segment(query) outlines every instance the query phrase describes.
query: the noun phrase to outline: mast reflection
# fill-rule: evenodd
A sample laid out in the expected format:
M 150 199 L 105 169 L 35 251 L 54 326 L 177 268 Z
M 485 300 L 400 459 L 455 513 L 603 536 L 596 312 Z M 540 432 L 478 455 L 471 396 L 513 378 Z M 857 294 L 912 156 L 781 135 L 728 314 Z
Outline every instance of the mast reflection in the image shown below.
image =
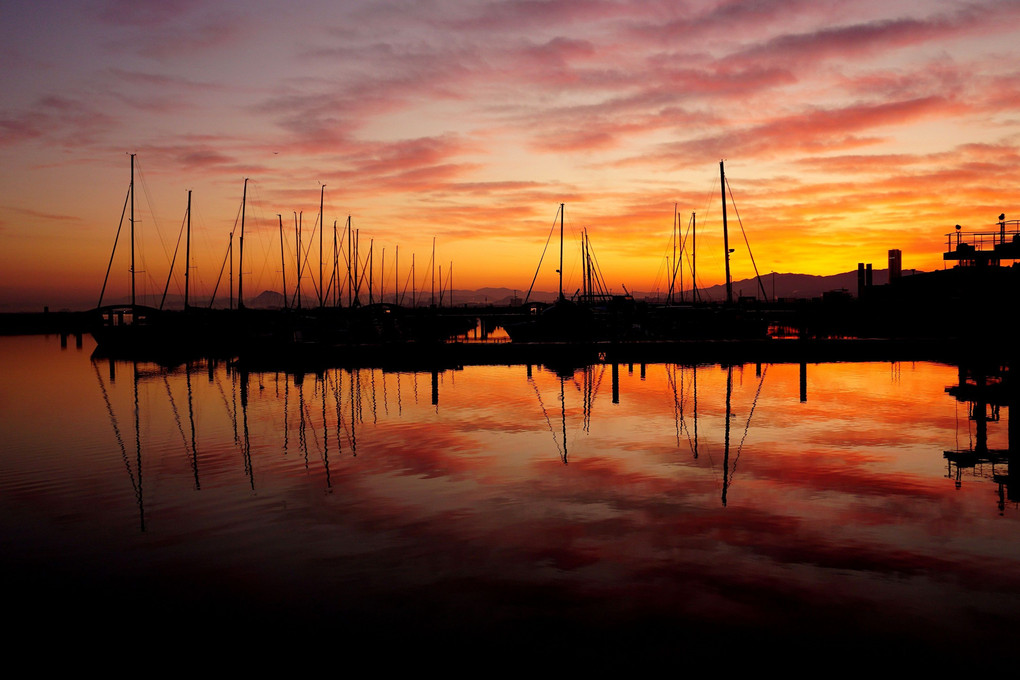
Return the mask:
M 171 413 L 168 421 L 187 459 L 194 490 L 205 487 L 202 471 L 210 469 L 212 460 L 223 461 L 224 448 L 202 443 L 216 432 L 229 432 L 237 468 L 243 473 L 248 491 L 255 494 L 267 469 L 285 463 L 296 445 L 301 468 L 319 478 L 325 490 L 332 493 L 338 482 L 338 461 L 355 461 L 363 442 L 374 447 L 380 438 L 392 439 L 397 420 L 410 417 L 409 428 L 435 428 L 435 434 L 444 434 L 444 426 L 424 418 L 420 408 L 427 403 L 433 419 L 439 415 L 445 384 L 453 391 L 453 403 L 447 417 L 459 418 L 459 399 L 452 378 L 460 368 L 391 371 L 375 368 L 325 369 L 313 374 L 253 371 L 228 363 L 217 365 L 207 360 L 208 385 L 199 392 L 192 375 L 202 364 L 190 361 L 177 369 L 132 363 L 136 437 L 134 457 L 130 459 L 110 392 L 96 362 L 94 368 L 118 446 L 128 466 L 143 523 L 142 457 L 147 448 L 140 437 L 143 418 L 160 418 L 161 408 Z M 675 363 L 634 371 L 631 364 L 622 378 L 619 364 L 598 362 L 579 367 L 545 366 L 540 373 L 527 366 L 525 379 L 534 395 L 537 411 L 507 413 L 512 427 L 529 428 L 528 418 L 540 418 L 551 437 L 559 461 L 566 466 L 583 448 L 571 435 L 591 436 L 600 415 L 597 402 L 608 373 L 611 384 L 612 413 L 604 413 L 610 423 L 625 412 L 616 410 L 627 400 L 626 385 L 638 386 L 653 378 L 668 391 L 659 393 L 657 406 L 645 396 L 645 386 L 633 394 L 642 405 L 627 405 L 631 408 L 670 409 L 673 419 L 672 446 L 690 451 L 688 461 L 697 467 L 714 467 L 711 456 L 704 458 L 706 434 L 719 437 L 722 446 L 720 503 L 728 505 L 741 453 L 768 370 L 757 365 L 758 385 L 738 444 L 733 444 L 734 370 L 744 365 L 718 366 L 725 374 L 724 404 L 709 409 L 713 425 L 705 430 L 699 373 L 710 367 Z M 162 400 L 153 393 L 140 399 L 145 383 L 158 380 Z M 412 383 L 414 413 L 409 413 L 403 397 L 408 379 Z M 500 413 L 500 402 L 477 403 L 484 415 Z M 428 400 L 419 404 L 418 379 L 428 379 Z M 401 453 L 410 459 L 418 454 L 412 438 Z M 183 389 L 186 400 L 186 422 L 179 395 Z M 282 460 L 278 463 L 266 458 L 276 452 Z M 395 408 L 390 408 L 389 398 L 395 397 Z M 276 389 L 265 389 L 271 380 Z

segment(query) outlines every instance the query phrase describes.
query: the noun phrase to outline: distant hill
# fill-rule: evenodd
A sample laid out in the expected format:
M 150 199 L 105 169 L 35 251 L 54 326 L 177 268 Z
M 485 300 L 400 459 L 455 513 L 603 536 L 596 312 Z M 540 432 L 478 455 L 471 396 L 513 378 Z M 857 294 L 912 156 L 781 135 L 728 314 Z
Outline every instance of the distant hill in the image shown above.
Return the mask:
M 858 291 L 857 270 L 826 276 L 787 273 L 766 274 L 761 278 L 767 298 L 812 298 L 821 297 L 823 293 L 838 290 L 845 290 L 856 298 Z M 750 278 L 731 282 L 734 297 L 743 296 L 761 297 L 761 290 L 756 279 Z M 720 301 L 726 298 L 726 286 L 721 284 L 698 290 L 703 299 Z M 872 284 L 876 286 L 888 284 L 888 269 L 872 271 Z
M 831 275 L 823 276 L 789 273 L 767 274 L 761 278 L 767 297 L 788 298 L 816 298 L 827 292 L 838 290 L 844 290 L 857 297 L 857 270 Z M 453 305 L 460 306 L 494 305 L 499 306 L 523 303 L 527 291 L 500 287 L 486 287 L 474 290 L 456 289 L 452 292 Z M 284 306 L 283 296 L 280 292 L 265 290 L 255 297 L 246 299 L 246 307 L 265 309 L 280 308 Z M 733 280 L 733 297 L 746 296 L 761 298 L 761 291 L 755 279 Z M 721 284 L 699 289 L 700 299 L 704 301 L 724 301 L 726 296 L 725 286 Z M 529 301 L 554 302 L 557 296 L 556 291 L 532 291 Z M 633 290 L 635 299 L 652 301 L 665 298 L 666 291 L 653 292 Z M 888 283 L 888 269 L 873 270 L 872 281 L 876 287 Z M 170 295 L 167 299 L 165 307 L 171 309 L 183 308 L 183 297 Z M 428 305 L 431 298 L 430 292 L 418 295 L 418 305 Z M 209 300 L 197 299 L 191 303 L 195 306 L 206 306 Z M 443 306 L 449 305 L 450 295 L 448 291 L 443 294 Z M 226 297 L 217 298 L 218 307 L 226 306 Z M 304 301 L 306 307 L 315 306 L 313 297 Z M 410 305 L 410 295 L 405 295 L 402 304 Z M 125 304 L 129 301 L 125 298 L 114 302 Z M 385 302 L 392 302 L 392 296 L 387 294 Z M 367 296 L 362 294 L 362 303 L 367 302 Z M 687 298 L 691 294 L 688 289 L 683 292 Z

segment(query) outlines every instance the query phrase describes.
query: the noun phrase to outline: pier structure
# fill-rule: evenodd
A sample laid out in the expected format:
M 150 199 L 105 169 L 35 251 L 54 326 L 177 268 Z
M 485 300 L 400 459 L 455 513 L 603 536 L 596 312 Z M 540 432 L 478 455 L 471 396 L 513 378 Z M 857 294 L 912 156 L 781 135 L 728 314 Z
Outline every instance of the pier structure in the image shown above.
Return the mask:
M 1000 214 L 997 224 L 997 229 L 993 231 L 965 232 L 960 225 L 956 225 L 954 232 L 946 234 L 946 251 L 943 255 L 943 260 L 957 262 L 958 266 L 977 267 L 998 267 L 1003 260 L 1020 260 L 1020 220 L 1006 220 L 1004 214 Z

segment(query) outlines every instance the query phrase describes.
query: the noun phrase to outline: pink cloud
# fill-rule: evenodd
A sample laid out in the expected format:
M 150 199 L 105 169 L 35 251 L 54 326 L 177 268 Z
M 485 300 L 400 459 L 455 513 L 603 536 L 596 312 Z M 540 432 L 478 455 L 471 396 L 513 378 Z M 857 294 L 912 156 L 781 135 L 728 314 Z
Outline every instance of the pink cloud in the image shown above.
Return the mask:
M 770 120 L 749 127 L 669 145 L 667 153 L 671 156 L 750 156 L 781 153 L 835 151 L 875 144 L 881 139 L 874 133 L 886 126 L 904 125 L 927 118 L 955 116 L 971 111 L 969 106 L 941 96 L 929 96 L 917 99 L 870 104 L 856 104 L 839 108 L 817 109 Z
M 564 26 L 587 22 L 632 16 L 635 8 L 628 3 L 597 0 L 580 0 L 573 2 L 564 2 L 560 0 L 504 0 L 503 2 L 486 3 L 480 13 L 466 17 L 452 17 L 446 21 L 455 29 L 482 32 L 509 32 L 518 34 L 533 29 L 547 29 L 552 26 Z
M 842 3 L 828 1 L 824 2 L 805 0 L 763 0 L 751 3 L 740 0 L 726 0 L 722 2 L 699 3 L 708 7 L 699 12 L 700 7 L 678 5 L 673 11 L 671 16 L 664 18 L 656 12 L 628 24 L 626 31 L 640 40 L 653 40 L 658 45 L 674 45 L 686 39 L 708 37 L 742 38 L 750 32 L 756 33 L 776 25 L 783 26 L 808 18 L 831 16 L 834 11 L 838 12 Z
M 909 18 L 866 22 L 846 26 L 826 27 L 810 32 L 782 35 L 734 54 L 727 59 L 757 63 L 769 61 L 809 63 L 831 58 L 843 60 L 929 42 L 987 31 L 1003 30 L 1005 22 L 1013 20 L 1020 12 L 1020 8 L 1004 3 L 993 3 L 983 6 L 967 6 L 951 15 L 939 15 L 924 19 Z
M 53 135 L 60 144 L 74 146 L 89 143 L 116 126 L 117 120 L 111 115 L 84 100 L 56 95 L 46 95 L 37 100 L 31 111 L 8 115 L 0 121 L 0 129 L 3 133 L 0 137 L 0 144 L 14 144 L 27 140 Z
M 174 58 L 184 52 L 191 52 L 220 47 L 233 42 L 244 33 L 247 15 L 221 5 L 212 5 L 194 0 L 172 0 L 168 2 L 133 2 L 122 0 L 108 0 L 106 8 L 97 15 L 100 21 L 123 30 L 118 40 L 107 43 L 108 49 L 115 53 L 128 51 L 160 59 Z
M 173 22 L 179 19 L 181 15 L 189 13 L 203 4 L 200 0 L 168 0 L 164 2 L 139 2 L 132 0 L 106 0 L 101 3 L 104 7 L 98 12 L 98 16 L 104 21 L 114 24 L 149 28 Z
M 81 216 L 46 212 L 33 209 L 7 206 L 6 210 L 20 214 L 26 217 L 37 219 L 46 222 L 82 222 Z

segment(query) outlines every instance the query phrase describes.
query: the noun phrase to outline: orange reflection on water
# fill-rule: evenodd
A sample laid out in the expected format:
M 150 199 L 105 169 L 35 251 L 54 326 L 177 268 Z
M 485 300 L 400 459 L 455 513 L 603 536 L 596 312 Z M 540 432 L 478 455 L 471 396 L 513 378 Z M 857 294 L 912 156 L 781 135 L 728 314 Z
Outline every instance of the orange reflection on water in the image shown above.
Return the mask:
M 956 487 L 942 454 L 975 439 L 967 408 L 944 391 L 957 382 L 957 368 L 936 364 L 785 364 L 754 366 L 596 365 L 562 375 L 538 366 L 498 366 L 411 373 L 329 370 L 321 374 L 245 373 L 205 361 L 169 370 L 146 364 L 89 362 L 84 352 L 64 351 L 38 339 L 5 339 L 5 394 L 16 418 L 3 424 L 17 448 L 5 454 L 4 498 L 17 497 L 18 511 L 62 528 L 45 539 L 67 551 L 59 536 L 69 530 L 94 537 L 74 549 L 118 568 L 123 555 L 140 554 L 160 572 L 242 573 L 252 597 L 290 598 L 296 608 L 325 599 L 346 611 L 409 599 L 416 612 L 430 607 L 467 628 L 517 624 L 538 617 L 612 628 L 654 618 L 676 622 L 730 622 L 804 632 L 830 629 L 861 636 L 892 634 L 923 619 L 924 629 L 943 636 L 965 620 L 971 635 L 988 634 L 988 621 L 1019 612 L 1020 550 L 1015 545 L 1016 507 L 998 511 L 992 479 L 975 474 Z M 1007 408 L 988 430 L 988 447 L 1005 448 Z M 971 591 L 975 579 L 997 584 L 1009 594 L 992 602 Z M 956 603 L 947 607 L 928 596 L 934 586 Z M 384 609 L 389 619 L 402 617 L 404 608 Z M 863 616 L 875 629 L 857 628 Z

